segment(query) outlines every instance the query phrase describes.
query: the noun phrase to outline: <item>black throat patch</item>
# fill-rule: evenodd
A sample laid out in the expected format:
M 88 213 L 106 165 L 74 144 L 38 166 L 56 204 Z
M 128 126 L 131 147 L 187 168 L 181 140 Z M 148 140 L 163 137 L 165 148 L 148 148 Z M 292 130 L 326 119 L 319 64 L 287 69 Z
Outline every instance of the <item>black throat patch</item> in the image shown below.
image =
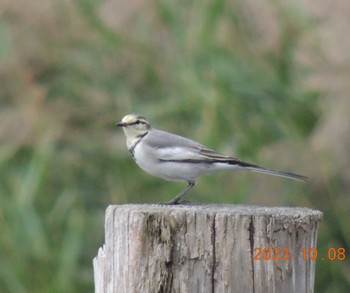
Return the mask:
M 136 137 L 139 138 L 136 142 L 129 150 L 130 153 L 133 159 L 135 160 L 135 149 L 138 144 L 139 144 L 143 137 L 144 137 L 149 133 L 147 132 L 144 133 Z

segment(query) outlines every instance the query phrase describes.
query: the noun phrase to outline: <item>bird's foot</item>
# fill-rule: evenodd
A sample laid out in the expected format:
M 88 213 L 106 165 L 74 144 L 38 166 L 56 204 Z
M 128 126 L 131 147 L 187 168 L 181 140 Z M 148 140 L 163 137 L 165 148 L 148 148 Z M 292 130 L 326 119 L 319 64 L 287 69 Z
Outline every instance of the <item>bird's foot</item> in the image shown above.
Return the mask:
M 167 202 L 162 202 L 158 204 L 165 205 L 185 205 L 190 203 L 190 201 L 184 200 L 180 201 L 178 200 L 174 201 L 176 200 L 172 200 Z

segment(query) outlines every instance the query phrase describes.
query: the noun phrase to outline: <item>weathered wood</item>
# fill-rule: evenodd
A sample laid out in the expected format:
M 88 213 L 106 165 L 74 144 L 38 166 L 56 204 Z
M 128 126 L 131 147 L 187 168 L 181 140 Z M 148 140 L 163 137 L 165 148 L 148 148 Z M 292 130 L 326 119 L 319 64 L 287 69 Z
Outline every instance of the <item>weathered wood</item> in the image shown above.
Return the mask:
M 99 250 L 98 255 L 94 260 L 95 288 L 96 293 L 114 292 L 123 293 L 156 292 L 204 292 L 279 292 L 313 292 L 314 285 L 315 263 L 309 257 L 304 261 L 301 249 L 316 247 L 317 230 L 322 216 L 321 212 L 303 208 L 276 208 L 230 205 L 180 205 L 176 206 L 156 205 L 121 205 L 108 207 L 106 212 L 105 237 L 105 246 Z M 259 256 L 263 260 L 255 260 L 259 249 L 265 249 L 265 254 Z

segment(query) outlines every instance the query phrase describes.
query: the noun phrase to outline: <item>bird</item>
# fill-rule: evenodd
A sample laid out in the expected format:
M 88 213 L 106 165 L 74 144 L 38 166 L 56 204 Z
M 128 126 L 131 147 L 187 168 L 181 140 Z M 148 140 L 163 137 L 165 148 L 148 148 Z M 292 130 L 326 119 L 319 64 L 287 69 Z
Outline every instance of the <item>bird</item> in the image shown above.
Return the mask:
M 116 123 L 115 125 L 122 128 L 125 134 L 127 147 L 132 157 L 138 166 L 146 172 L 154 176 L 162 178 L 169 181 L 187 181 L 187 186 L 171 200 L 165 203 L 170 205 L 182 203 L 180 201 L 189 190 L 195 186 L 196 180 L 199 175 L 220 171 L 234 169 L 239 169 L 279 176 L 306 182 L 308 178 L 305 176 L 264 167 L 254 164 L 242 161 L 236 158 L 220 154 L 191 139 L 168 132 L 153 128 L 144 116 L 135 114 L 128 114 L 122 118 L 121 122 Z

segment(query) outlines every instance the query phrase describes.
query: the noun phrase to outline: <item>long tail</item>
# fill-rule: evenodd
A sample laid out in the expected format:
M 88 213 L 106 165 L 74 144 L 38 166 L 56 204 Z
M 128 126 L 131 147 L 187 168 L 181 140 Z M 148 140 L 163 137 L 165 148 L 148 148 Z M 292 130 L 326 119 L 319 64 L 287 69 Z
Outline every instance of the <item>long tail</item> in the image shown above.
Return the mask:
M 257 167 L 248 167 L 248 170 L 255 172 L 268 174 L 282 177 L 289 178 L 301 181 L 307 181 L 308 179 L 308 177 L 301 175 L 289 172 L 280 171 L 278 170 L 261 167 L 255 168 Z
M 286 172 L 274 169 L 262 167 L 257 165 L 237 160 L 234 160 L 229 162 L 229 164 L 236 165 L 245 169 L 255 172 L 267 174 L 289 178 L 301 181 L 307 181 L 308 177 L 289 172 Z
M 308 177 L 300 175 L 294 173 L 286 172 L 274 169 L 263 167 L 253 164 L 242 161 L 238 159 L 226 156 L 219 154 L 212 150 L 204 148 L 202 148 L 199 154 L 205 158 L 202 160 L 186 160 L 197 163 L 201 162 L 218 163 L 226 163 L 235 167 L 249 170 L 255 172 L 263 173 L 278 176 L 289 178 L 302 181 L 307 181 Z

